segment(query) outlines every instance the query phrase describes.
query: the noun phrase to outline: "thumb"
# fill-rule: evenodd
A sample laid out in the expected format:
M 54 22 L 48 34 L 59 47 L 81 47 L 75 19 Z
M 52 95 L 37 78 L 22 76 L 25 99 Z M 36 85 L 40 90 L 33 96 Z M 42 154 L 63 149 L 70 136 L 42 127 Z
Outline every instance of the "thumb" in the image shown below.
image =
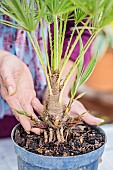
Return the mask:
M 2 80 L 4 85 L 7 89 L 8 90 L 8 94 L 11 96 L 15 94 L 16 92 L 16 83 L 14 78 L 12 74 L 10 73 L 7 74 L 3 76 L 2 75 Z
M 87 111 L 83 116 L 82 119 L 87 123 L 90 125 L 99 125 L 104 122 L 104 120 L 100 118 L 98 118 L 92 115 Z

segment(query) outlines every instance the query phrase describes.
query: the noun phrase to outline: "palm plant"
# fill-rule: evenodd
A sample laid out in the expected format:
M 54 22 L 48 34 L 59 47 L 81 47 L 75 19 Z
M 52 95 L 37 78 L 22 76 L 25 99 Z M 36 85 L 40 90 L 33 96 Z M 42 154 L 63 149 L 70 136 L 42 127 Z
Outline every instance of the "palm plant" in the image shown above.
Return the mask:
M 1 6 L 0 10 L 1 14 L 5 14 L 17 22 L 15 23 L 4 20 L 0 20 L 0 22 L 8 26 L 9 26 L 26 31 L 29 37 L 39 59 L 44 71 L 47 80 L 48 88 L 48 95 L 44 105 L 44 110 L 41 116 L 41 120 L 35 120 L 32 116 L 31 118 L 38 126 L 42 123 L 48 127 L 50 135 L 48 140 L 51 142 L 55 134 L 58 141 L 62 142 L 67 139 L 64 139 L 64 131 L 68 132 L 70 128 L 70 124 L 76 123 L 76 118 L 70 118 L 69 113 L 73 100 L 76 100 L 82 96 L 83 94 L 76 97 L 77 88 L 86 81 L 93 70 L 97 60 L 97 53 L 93 58 L 85 70 L 83 66 L 84 58 L 85 53 L 98 33 L 101 29 L 101 28 L 110 23 L 113 19 L 113 1 L 108 2 L 107 0 L 28 0 L 5 0 L 2 2 L 0 2 Z M 68 105 L 64 105 L 62 101 L 62 95 L 65 87 L 70 77 L 73 73 L 76 68 L 78 69 L 77 76 L 72 86 L 71 95 Z M 78 42 L 80 43 L 80 53 L 66 77 L 62 83 L 61 76 L 63 71 L 75 47 Z M 72 30 L 65 54 L 64 56 L 62 66 L 61 61 L 67 21 L 73 19 L 75 24 Z M 41 50 L 38 42 L 36 38 L 35 31 L 39 23 L 41 25 L 43 42 L 44 42 L 44 48 L 46 56 L 47 68 L 44 63 Z M 50 65 L 46 41 L 44 35 L 43 19 L 48 25 L 48 30 L 49 40 L 51 55 L 51 63 Z M 88 29 L 91 35 L 89 39 L 84 46 L 81 37 L 85 29 Z M 72 46 L 71 45 L 72 39 L 76 30 L 78 34 Z M 52 23 L 54 26 L 54 32 L 53 39 L 50 27 Z M 19 113 L 28 116 L 30 115 L 24 111 L 17 111 Z M 47 139 L 47 134 L 46 130 L 44 131 L 45 139 Z M 78 25 L 82 22 L 82 26 Z

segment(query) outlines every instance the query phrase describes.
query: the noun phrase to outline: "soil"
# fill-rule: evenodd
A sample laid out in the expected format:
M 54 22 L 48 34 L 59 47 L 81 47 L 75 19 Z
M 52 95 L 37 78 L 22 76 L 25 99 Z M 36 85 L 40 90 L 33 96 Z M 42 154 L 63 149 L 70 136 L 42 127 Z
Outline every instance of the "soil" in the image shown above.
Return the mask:
M 90 126 L 83 122 L 81 122 L 77 124 L 72 128 L 71 129 L 66 139 L 68 140 L 63 143 L 58 143 L 55 139 L 51 142 L 44 143 L 44 134 L 42 133 L 41 135 L 37 135 L 31 132 L 30 134 L 27 134 L 24 130 L 22 126 L 18 126 L 18 127 L 15 132 L 14 137 L 15 142 L 20 146 L 31 152 L 47 156 L 71 156 L 84 154 L 92 151 L 97 149 L 102 146 L 105 142 L 105 135 L 101 132 L 98 131 L 98 127 L 97 130 L 94 126 Z M 65 131 L 64 133 L 64 137 L 66 135 Z

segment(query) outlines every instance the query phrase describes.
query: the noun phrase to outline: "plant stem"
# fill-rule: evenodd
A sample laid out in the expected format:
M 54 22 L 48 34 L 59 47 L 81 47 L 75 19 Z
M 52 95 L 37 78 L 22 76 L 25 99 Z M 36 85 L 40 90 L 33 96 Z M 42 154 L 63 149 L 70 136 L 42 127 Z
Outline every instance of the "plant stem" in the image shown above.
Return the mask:
M 47 46 L 44 34 L 44 27 L 42 23 L 42 18 L 40 22 L 41 23 L 42 33 L 42 35 L 44 43 L 44 48 L 46 55 L 46 59 L 48 68 L 49 76 L 51 76 L 51 71 L 50 67 L 49 58 L 47 50 Z
M 57 16 L 55 16 L 54 19 L 54 57 L 53 70 L 54 71 L 58 70 L 58 23 Z
M 61 41 L 59 45 L 59 70 L 60 68 L 61 60 L 63 48 L 64 41 L 65 37 L 66 28 L 68 16 L 67 14 L 66 19 L 64 22 L 63 33 L 62 31 L 60 36 L 62 36 L 58 38 L 61 38 Z M 59 78 L 59 80 L 60 80 L 60 79 Z
M 68 43 L 68 45 L 65 52 L 64 58 L 66 58 L 67 54 L 68 54 L 69 48 L 71 44 L 74 33 L 76 29 L 76 27 L 74 27 L 72 32 L 71 35 L 70 39 Z
M 61 103 L 63 92 L 68 81 L 75 70 L 76 67 L 77 69 L 77 67 L 80 62 L 81 61 L 79 57 L 78 57 L 76 61 L 74 63 L 66 77 L 63 83 L 63 84 L 60 94 L 59 99 L 59 103 Z
M 66 65 L 73 51 L 81 36 L 84 31 L 84 26 L 83 29 L 80 31 L 73 44 L 71 47 L 71 48 L 67 56 L 66 55 L 62 64 L 62 69 L 60 71 L 59 79 L 60 79 L 65 67 L 66 67 Z M 90 22 L 91 18 L 90 16 L 85 24 L 85 26 Z
M 38 58 L 42 66 L 42 67 L 44 71 L 46 78 L 47 79 L 48 87 L 50 92 L 50 95 L 52 95 L 52 89 L 51 90 L 50 79 L 47 72 L 47 70 L 42 57 L 42 54 L 40 50 L 39 44 L 38 43 L 35 35 L 33 31 L 33 38 L 32 37 L 31 34 L 29 32 L 27 32 L 32 44 L 34 48 Z M 33 39 L 34 38 L 34 39 Z
M 84 47 L 83 51 L 80 53 L 84 53 L 85 55 L 85 53 L 89 47 L 96 36 L 99 31 L 99 29 L 96 33 L 92 34 L 92 35 L 87 42 Z M 79 81 L 76 89 L 75 94 L 75 95 L 71 96 L 70 100 L 69 101 L 68 108 L 70 108 L 74 98 L 75 97 L 77 89 L 79 86 Z M 79 54 L 78 58 L 80 56 Z M 70 74 L 72 74 L 71 72 Z M 76 80 L 75 79 L 75 81 L 76 81 Z
M 50 46 L 51 56 L 51 70 L 53 74 L 53 52 L 52 41 L 52 37 L 50 27 L 50 25 L 48 25 L 48 29 L 49 39 Z

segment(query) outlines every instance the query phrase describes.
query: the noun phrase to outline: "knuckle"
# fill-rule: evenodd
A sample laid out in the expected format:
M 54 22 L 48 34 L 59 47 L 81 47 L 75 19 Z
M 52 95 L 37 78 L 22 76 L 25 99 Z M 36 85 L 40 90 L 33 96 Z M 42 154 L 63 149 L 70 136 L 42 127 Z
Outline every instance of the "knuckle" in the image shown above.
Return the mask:
M 3 69 L 1 69 L 1 78 L 4 83 L 8 81 L 8 78 L 10 73 L 7 73 L 7 70 Z
M 26 108 L 27 107 L 26 100 L 24 98 L 21 103 L 22 107 Z

